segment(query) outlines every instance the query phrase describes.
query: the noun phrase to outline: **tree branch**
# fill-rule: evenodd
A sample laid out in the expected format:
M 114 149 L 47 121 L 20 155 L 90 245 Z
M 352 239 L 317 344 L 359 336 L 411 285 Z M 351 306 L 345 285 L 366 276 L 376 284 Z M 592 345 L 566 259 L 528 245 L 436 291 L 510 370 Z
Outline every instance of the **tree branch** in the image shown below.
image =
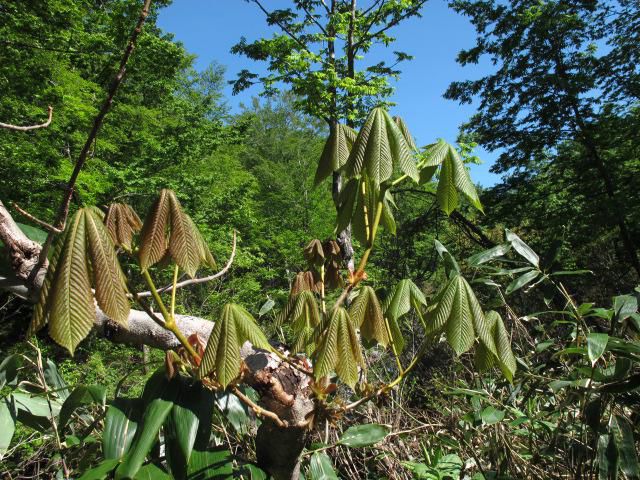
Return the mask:
M 52 117 L 53 107 L 49 105 L 48 110 L 48 117 L 47 121 L 41 124 L 28 126 L 18 126 L 10 124 L 0 122 L 0 128 L 17 131 L 22 131 L 22 132 L 34 130 L 48 127 L 52 121 Z

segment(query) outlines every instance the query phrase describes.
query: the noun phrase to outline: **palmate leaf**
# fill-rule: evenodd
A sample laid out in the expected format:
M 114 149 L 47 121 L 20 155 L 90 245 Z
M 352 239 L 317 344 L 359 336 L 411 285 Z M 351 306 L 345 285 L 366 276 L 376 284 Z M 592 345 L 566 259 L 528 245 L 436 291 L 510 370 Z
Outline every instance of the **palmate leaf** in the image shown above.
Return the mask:
M 418 150 L 413 137 L 410 132 L 406 124 L 403 119 L 399 116 L 394 116 L 393 119 L 398 127 L 402 133 L 407 145 L 413 152 Z
M 349 156 L 352 147 L 355 141 L 357 134 L 352 128 L 341 124 L 337 124 L 336 128 L 332 128 L 329 137 L 326 142 L 316 171 L 314 183 L 317 186 L 327 177 L 344 166 Z
M 396 123 L 384 109 L 379 107 L 372 110 L 358 134 L 348 159 L 344 168 L 347 176 L 354 177 L 366 173 L 375 184 L 381 185 L 392 177 L 394 168 L 398 168 L 417 182 L 419 175 L 415 160 L 401 130 Z
M 475 355 L 475 360 L 476 366 L 479 371 L 486 371 L 495 366 L 499 367 L 507 380 L 512 381 L 517 367 L 516 360 L 511 348 L 511 343 L 509 335 L 498 312 L 490 311 L 486 313 L 485 318 L 488 330 L 494 341 L 496 352 L 495 354 L 488 349 L 482 341 L 478 344 Z
M 121 247 L 131 252 L 133 236 L 142 229 L 142 222 L 132 207 L 126 204 L 118 203 L 110 204 L 104 219 L 105 226 L 115 246 Z
M 356 326 L 360 328 L 360 332 L 365 339 L 371 341 L 375 340 L 386 348 L 390 341 L 385 322 L 381 306 L 375 292 L 371 286 L 364 286 L 359 291 L 358 295 L 350 307 L 349 314 Z
M 95 286 L 95 297 L 100 308 L 112 319 L 126 326 L 129 308 L 124 277 L 117 260 L 113 244 L 99 216 L 94 209 L 87 207 L 79 210 L 69 221 L 67 227 L 56 243 L 38 305 L 35 310 L 29 332 L 34 333 L 48 322 L 51 337 L 58 343 L 73 353 L 79 342 L 83 340 L 92 328 L 95 317 L 95 309 L 91 287 Z
M 247 310 L 238 305 L 230 303 L 224 306 L 222 313 L 215 325 L 210 336 L 198 371 L 198 377 L 202 378 L 214 372 L 218 381 L 224 388 L 238 376 L 241 364 L 240 353 L 241 346 L 247 341 L 256 347 L 266 349 L 271 348 L 264 334 L 260 329 L 255 320 Z
M 404 348 L 404 340 L 399 325 L 400 318 L 409 312 L 412 307 L 417 310 L 427 305 L 423 292 L 409 279 L 403 279 L 394 288 L 392 292 L 385 300 L 383 306 L 383 310 L 388 320 L 391 338 L 398 353 L 402 352 Z
M 276 318 L 276 325 L 281 325 L 285 322 L 291 323 L 292 329 L 296 336 L 292 349 L 293 353 L 304 351 L 308 354 L 314 350 L 313 340 L 314 338 L 314 331 L 321 321 L 320 314 L 314 294 L 310 290 L 305 290 L 296 295 L 291 297 L 287 305 Z
M 315 357 L 314 377 L 319 379 L 330 374 L 335 371 L 346 384 L 353 387 L 358 379 L 358 366 L 364 366 L 359 342 L 354 325 L 347 312 L 344 308 L 340 307 L 334 311 L 325 330 L 319 340 L 317 349 L 314 353 Z
M 152 206 L 142 228 L 139 257 L 141 269 L 144 271 L 164 258 L 167 253 L 189 276 L 193 277 L 200 265 L 205 264 L 215 268 L 215 263 L 207 246 L 194 223 L 183 210 L 174 192 L 164 188 Z
M 421 179 L 421 183 L 425 183 L 427 176 L 429 180 L 435 172 L 433 168 L 440 165 L 440 170 L 436 198 L 439 206 L 448 216 L 459 206 L 459 193 L 463 194 L 477 210 L 483 211 L 477 192 L 460 156 L 454 147 L 441 139 L 437 143 L 429 146 L 425 152 L 425 158 L 421 164 L 425 173 Z
M 435 302 L 428 310 L 426 316 L 426 324 L 430 332 L 444 331 L 447 339 L 454 351 L 459 355 L 469 350 L 473 346 L 476 336 L 492 354 L 496 355 L 496 346 L 487 324 L 481 308 L 470 286 L 462 276 L 456 275 L 451 279 L 440 293 L 434 298 Z

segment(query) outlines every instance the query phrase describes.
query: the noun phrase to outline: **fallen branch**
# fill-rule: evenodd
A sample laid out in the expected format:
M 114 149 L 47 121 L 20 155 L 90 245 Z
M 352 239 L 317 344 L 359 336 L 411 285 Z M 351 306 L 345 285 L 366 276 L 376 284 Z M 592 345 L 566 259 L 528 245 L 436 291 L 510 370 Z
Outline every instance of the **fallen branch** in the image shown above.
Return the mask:
M 39 129 L 48 127 L 52 121 L 52 117 L 53 107 L 49 105 L 48 110 L 48 117 L 47 121 L 41 124 L 36 125 L 24 126 L 18 126 L 10 124 L 0 122 L 0 128 L 8 129 L 9 130 L 20 131 L 24 132 Z
M 233 234 L 232 249 L 230 257 L 224 267 L 217 273 L 206 277 L 196 278 L 186 280 L 176 283 L 175 290 L 187 286 L 209 282 L 222 277 L 228 272 L 233 262 L 236 251 L 236 232 L 234 229 Z M 173 284 L 169 284 L 157 290 L 158 293 L 173 292 Z M 143 298 L 152 296 L 152 291 L 142 291 L 134 295 L 138 298 Z

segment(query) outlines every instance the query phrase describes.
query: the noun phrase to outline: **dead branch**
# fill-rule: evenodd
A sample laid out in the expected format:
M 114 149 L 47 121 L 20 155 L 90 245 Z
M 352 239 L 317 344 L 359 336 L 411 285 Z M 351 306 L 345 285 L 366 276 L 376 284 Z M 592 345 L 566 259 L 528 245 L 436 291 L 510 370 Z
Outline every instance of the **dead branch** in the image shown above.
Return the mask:
M 48 110 L 48 117 L 47 121 L 41 124 L 36 125 L 24 126 L 18 126 L 10 124 L 0 122 L 0 128 L 16 131 L 20 131 L 24 132 L 48 127 L 52 121 L 52 117 L 53 107 L 49 105 Z
M 19 213 L 38 225 L 45 229 L 49 232 L 53 232 L 59 234 L 63 232 L 63 230 L 57 228 L 52 225 L 41 220 L 29 213 L 23 209 L 17 204 L 13 201 L 12 205 Z
M 176 290 L 191 285 L 200 284 L 212 281 L 222 277 L 227 273 L 233 263 L 236 251 L 236 232 L 234 229 L 233 234 L 232 249 L 230 257 L 224 267 L 218 272 L 210 276 L 185 280 L 176 284 Z M 138 298 L 143 298 L 152 296 L 152 291 L 142 291 L 134 295 Z M 158 289 L 158 293 L 162 293 L 171 292 L 173 289 L 173 285 L 171 284 Z

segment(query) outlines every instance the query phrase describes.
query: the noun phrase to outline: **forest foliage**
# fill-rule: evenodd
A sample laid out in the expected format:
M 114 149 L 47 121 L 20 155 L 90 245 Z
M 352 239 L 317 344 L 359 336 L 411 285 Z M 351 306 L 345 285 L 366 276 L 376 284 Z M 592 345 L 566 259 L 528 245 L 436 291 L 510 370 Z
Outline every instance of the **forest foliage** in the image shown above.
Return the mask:
M 639 79 L 640 11 L 636 1 L 452 1 L 450 7 L 469 18 L 477 33 L 477 44 L 458 54 L 462 66 L 490 57 L 496 66 L 493 74 L 472 81 L 453 79 L 445 97 L 479 105 L 455 145 L 433 136 L 418 143 L 390 101 L 398 63 L 412 60 L 409 52 L 393 52 L 394 62 L 383 59 L 398 24 L 422 14 L 425 1 L 373 1 L 370 8 L 345 1 L 296 1 L 287 9 L 265 11 L 266 2 L 250 1 L 277 32 L 272 38 L 248 41 L 240 30 L 233 52 L 269 64 L 266 77 L 244 70 L 233 81 L 235 91 L 254 88 L 259 97 L 232 114 L 222 91 L 227 78 L 235 74 L 215 62 L 198 72 L 193 55 L 155 24 L 164 0 L 154 2 L 121 86 L 74 189 L 69 220 L 51 248 L 49 269 L 35 308 L 10 293 L 0 292 L 0 473 L 88 478 L 267 478 L 256 462 L 255 429 L 268 418 L 255 390 L 241 384 L 247 368 L 240 354 L 245 341 L 282 357 L 280 346 L 311 361 L 292 361 L 312 379 L 317 418 L 300 458 L 306 478 L 565 478 L 638 478 L 640 333 L 638 252 L 640 141 Z M 49 127 L 22 133 L 0 128 L 0 200 L 53 224 L 70 174 L 117 68 L 142 4 L 136 0 L 97 2 L 49 0 L 0 4 L 0 121 L 18 125 L 38 124 L 52 104 L 54 118 Z M 116 345 L 91 333 L 96 303 L 107 316 L 125 326 L 136 293 L 196 276 L 198 270 L 219 270 L 233 254 L 233 262 L 221 281 L 193 285 L 149 302 L 183 346 L 165 354 Z M 475 185 L 467 170 L 476 144 L 501 152 L 493 170 L 503 175 L 501 183 L 487 188 Z M 208 342 L 182 337 L 172 318 L 180 313 L 215 320 Z M 357 269 L 345 269 L 338 232 L 352 234 Z M 46 235 L 27 217 L 11 209 L 23 232 L 41 244 Z M 0 265 L 0 287 L 12 265 L 4 257 Z M 34 334 L 48 323 L 50 334 Z

